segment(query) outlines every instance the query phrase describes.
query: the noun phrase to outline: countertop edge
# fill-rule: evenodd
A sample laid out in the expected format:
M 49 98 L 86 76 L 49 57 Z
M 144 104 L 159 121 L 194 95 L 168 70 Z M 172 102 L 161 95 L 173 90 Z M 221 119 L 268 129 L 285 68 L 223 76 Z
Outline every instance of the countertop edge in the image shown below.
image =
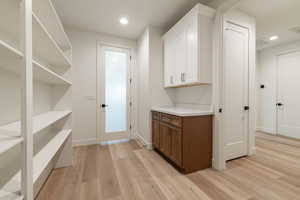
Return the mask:
M 161 112 L 162 113 L 178 116 L 182 117 L 195 116 L 205 116 L 214 115 L 214 112 L 212 111 L 205 111 L 190 113 L 184 113 L 173 111 L 157 108 L 152 108 L 151 111 Z

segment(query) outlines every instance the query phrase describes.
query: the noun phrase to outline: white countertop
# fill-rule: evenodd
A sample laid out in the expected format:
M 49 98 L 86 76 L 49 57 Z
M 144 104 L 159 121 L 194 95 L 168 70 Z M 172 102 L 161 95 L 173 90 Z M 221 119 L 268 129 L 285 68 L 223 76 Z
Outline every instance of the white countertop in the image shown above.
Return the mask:
M 212 115 L 215 113 L 211 110 L 204 110 L 196 108 L 192 108 L 176 107 L 153 107 L 152 110 L 153 111 L 161 112 L 164 113 L 179 116 L 183 117 L 188 116 L 199 116 Z

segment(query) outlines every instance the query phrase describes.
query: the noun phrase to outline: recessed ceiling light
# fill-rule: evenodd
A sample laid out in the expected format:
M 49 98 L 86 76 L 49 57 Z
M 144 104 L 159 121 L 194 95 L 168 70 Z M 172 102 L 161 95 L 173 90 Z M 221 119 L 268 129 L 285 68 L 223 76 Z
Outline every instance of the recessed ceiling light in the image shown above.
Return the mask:
M 124 25 L 127 25 L 128 23 L 128 19 L 126 17 L 122 17 L 121 19 L 120 17 L 120 23 Z
M 271 41 L 277 40 L 278 38 L 278 36 L 276 35 L 272 36 L 268 39 Z

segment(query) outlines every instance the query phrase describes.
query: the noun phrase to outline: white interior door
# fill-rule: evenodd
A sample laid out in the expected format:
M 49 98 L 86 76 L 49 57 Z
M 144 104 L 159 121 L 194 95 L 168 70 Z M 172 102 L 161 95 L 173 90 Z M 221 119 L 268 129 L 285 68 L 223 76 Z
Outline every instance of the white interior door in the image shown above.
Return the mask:
M 281 135 L 295 138 L 300 139 L 300 108 L 299 104 L 300 100 L 300 93 L 297 91 L 300 87 L 300 51 L 296 51 L 298 52 L 294 52 L 278 56 L 278 80 L 277 103 L 277 132 Z
M 100 120 L 101 138 L 102 142 L 117 140 L 129 139 L 130 135 L 130 66 L 130 55 L 129 50 L 125 49 L 111 47 L 105 46 L 100 46 L 100 54 L 98 58 L 100 62 L 100 66 L 98 66 L 99 71 L 100 69 L 99 76 L 100 80 L 98 82 L 100 89 L 100 94 L 98 103 L 98 107 L 100 110 Z
M 249 114 L 248 109 L 249 83 L 249 53 L 249 29 L 227 22 L 225 25 L 224 35 L 225 33 L 224 42 L 224 60 L 223 83 L 223 117 L 222 115 L 223 123 L 223 127 L 225 138 L 225 159 L 228 160 L 247 155 L 248 141 L 248 116 Z

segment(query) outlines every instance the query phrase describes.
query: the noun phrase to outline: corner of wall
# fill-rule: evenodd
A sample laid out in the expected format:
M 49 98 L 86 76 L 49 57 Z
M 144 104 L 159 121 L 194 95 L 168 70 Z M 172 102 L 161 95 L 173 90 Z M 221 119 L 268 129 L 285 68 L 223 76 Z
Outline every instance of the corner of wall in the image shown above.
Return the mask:
M 139 145 L 149 150 L 152 150 L 153 148 L 153 147 L 151 142 L 147 142 L 144 137 L 139 134 L 140 133 L 136 133 L 133 135 L 133 139 L 135 139 L 137 141 Z

